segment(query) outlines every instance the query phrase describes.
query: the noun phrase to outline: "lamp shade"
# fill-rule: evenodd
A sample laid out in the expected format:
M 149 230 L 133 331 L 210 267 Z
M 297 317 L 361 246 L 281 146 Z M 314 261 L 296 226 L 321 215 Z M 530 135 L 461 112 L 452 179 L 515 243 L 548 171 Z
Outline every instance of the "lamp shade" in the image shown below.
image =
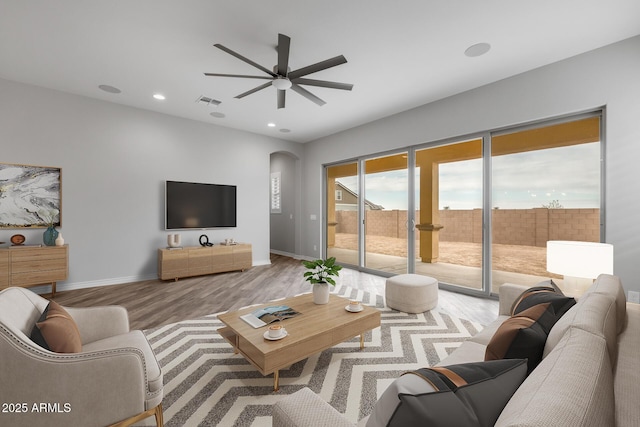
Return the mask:
M 613 274 L 613 247 L 611 244 L 591 242 L 571 241 L 547 241 L 547 271 L 562 275 L 580 278 L 595 279 L 600 273 Z

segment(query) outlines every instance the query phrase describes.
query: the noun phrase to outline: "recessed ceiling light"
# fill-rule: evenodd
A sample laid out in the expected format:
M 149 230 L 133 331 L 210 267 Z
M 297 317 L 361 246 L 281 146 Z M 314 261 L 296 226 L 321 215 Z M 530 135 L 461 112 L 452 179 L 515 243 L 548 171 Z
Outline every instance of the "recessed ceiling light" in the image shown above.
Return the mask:
M 153 98 L 157 100 L 165 100 L 166 98 L 165 96 L 159 93 L 157 93 L 153 95 Z
M 283 129 L 278 130 L 283 133 L 287 133 L 291 132 L 291 130 L 286 128 L 281 128 Z
M 226 117 L 226 115 L 222 113 L 218 112 L 211 112 L 210 115 L 215 118 L 222 118 Z
M 274 123 L 268 123 L 267 126 L 270 127 L 276 127 L 276 124 Z
M 478 43 L 471 46 L 467 48 L 464 52 L 466 56 L 471 57 L 477 57 L 485 54 L 491 49 L 491 45 L 488 43 L 483 43 L 485 42 L 481 43 Z
M 117 94 L 121 93 L 121 90 L 115 87 L 108 85 L 99 85 L 98 88 L 106 92 L 110 93 Z

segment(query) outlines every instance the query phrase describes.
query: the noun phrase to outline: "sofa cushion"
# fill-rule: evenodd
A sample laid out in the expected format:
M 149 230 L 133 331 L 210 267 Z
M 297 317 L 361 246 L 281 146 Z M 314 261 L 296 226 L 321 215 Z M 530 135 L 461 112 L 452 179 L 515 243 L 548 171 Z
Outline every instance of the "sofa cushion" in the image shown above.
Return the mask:
M 512 308 L 511 315 L 516 315 L 525 310 L 541 303 L 549 303 L 553 306 L 555 314 L 558 319 L 576 303 L 575 299 L 564 295 L 556 285 L 552 281 L 548 281 L 554 286 L 537 286 L 530 288 L 523 292 L 515 302 Z
M 471 337 L 465 342 L 470 341 L 475 342 L 481 344 L 485 346 L 489 343 L 491 339 L 501 324 L 511 316 L 499 315 L 496 320 L 487 325 L 480 331 L 475 335 Z
M 626 323 L 626 309 L 627 309 L 625 292 L 620 280 L 617 276 L 606 274 L 600 274 L 592 286 L 588 288 L 585 294 L 593 293 L 609 295 L 616 300 L 616 327 L 618 335 L 624 330 Z
M 600 336 L 571 326 L 552 351 L 527 378 L 518 389 L 505 407 L 497 421 L 496 426 L 530 426 L 597 427 L 614 425 L 614 405 L 613 378 L 605 340 Z
M 82 344 L 78 327 L 73 319 L 64 308 L 54 301 L 50 301 L 31 331 L 31 338 L 35 343 L 48 350 L 60 353 L 79 353 L 82 349 Z
M 608 294 L 586 293 L 579 299 L 578 303 L 567 312 L 553 327 L 547 338 L 542 357 L 546 357 L 558 343 L 562 337 L 570 327 L 576 327 L 593 333 L 603 337 L 606 341 L 610 359 L 614 367 L 617 358 L 616 305 L 616 300 Z
M 440 362 L 436 366 L 444 366 L 465 363 L 471 363 L 484 360 L 484 357 L 486 349 L 486 345 L 468 340 L 465 341 L 450 354 Z
M 435 368 L 425 368 L 409 372 L 397 379 L 385 392 L 377 403 L 367 423 L 367 427 L 423 425 L 438 426 L 465 425 L 492 426 L 507 402 L 526 376 L 526 362 L 522 360 L 499 360 L 501 361 L 480 362 Z
M 485 354 L 485 360 L 511 359 L 528 359 L 528 372 L 532 371 L 541 360 L 545 343 L 549 332 L 555 321 L 555 312 L 550 302 L 529 308 L 506 320 L 498 329 L 487 346 Z

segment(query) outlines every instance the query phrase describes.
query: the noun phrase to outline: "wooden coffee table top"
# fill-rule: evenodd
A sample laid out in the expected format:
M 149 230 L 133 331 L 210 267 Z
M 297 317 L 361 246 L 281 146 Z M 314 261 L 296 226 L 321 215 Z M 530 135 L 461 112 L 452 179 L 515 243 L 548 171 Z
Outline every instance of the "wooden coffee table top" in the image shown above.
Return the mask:
M 298 361 L 380 326 L 380 312 L 375 307 L 363 306 L 363 311 L 355 313 L 344 310 L 348 303 L 347 299 L 331 294 L 328 304 L 320 305 L 314 304 L 312 294 L 304 294 L 298 296 L 242 309 L 238 311 L 222 314 L 217 317 L 228 327 L 217 330 L 226 339 L 250 362 L 264 375 L 273 373 Z M 286 305 L 299 312 L 297 316 L 280 322 L 288 334 L 285 338 L 275 341 L 266 340 L 263 335 L 267 330 L 267 326 L 254 328 L 239 317 L 260 308 L 274 305 Z

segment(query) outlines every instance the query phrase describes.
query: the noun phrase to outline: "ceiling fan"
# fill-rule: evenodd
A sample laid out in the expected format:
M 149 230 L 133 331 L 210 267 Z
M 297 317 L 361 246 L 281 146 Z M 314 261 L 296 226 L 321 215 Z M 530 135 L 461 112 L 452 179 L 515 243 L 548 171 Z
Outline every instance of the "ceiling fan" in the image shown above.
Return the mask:
M 354 86 L 350 84 L 304 78 L 304 76 L 346 63 L 346 58 L 341 55 L 289 72 L 289 55 L 291 38 L 279 33 L 277 49 L 278 55 L 277 62 L 272 71 L 256 63 L 234 51 L 220 44 L 215 44 L 214 46 L 264 72 L 269 76 L 239 75 L 235 74 L 203 73 L 207 76 L 230 77 L 270 80 L 270 81 L 234 97 L 239 99 L 273 85 L 277 90 L 277 109 L 285 108 L 286 91 L 290 89 L 320 106 L 327 103 L 299 85 L 304 85 L 344 90 L 351 90 Z

